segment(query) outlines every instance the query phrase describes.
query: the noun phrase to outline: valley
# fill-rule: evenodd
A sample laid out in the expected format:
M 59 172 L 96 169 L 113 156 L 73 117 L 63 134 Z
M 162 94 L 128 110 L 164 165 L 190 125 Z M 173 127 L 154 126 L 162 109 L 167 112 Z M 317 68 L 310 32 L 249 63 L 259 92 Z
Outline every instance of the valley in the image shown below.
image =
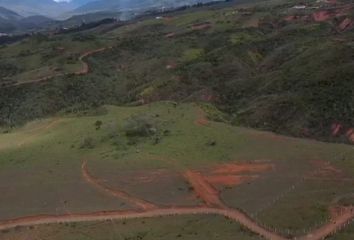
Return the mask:
M 291 0 L 285 2 L 274 0 L 209 5 L 146 16 L 124 23 L 110 23 L 79 31 L 52 35 L 40 34 L 0 48 L 0 240 L 33 240 L 145 239 L 232 239 L 253 240 L 258 239 L 345 240 L 353 238 L 353 186 L 354 182 L 353 113 L 354 5 L 349 1 L 311 1 L 305 4 Z

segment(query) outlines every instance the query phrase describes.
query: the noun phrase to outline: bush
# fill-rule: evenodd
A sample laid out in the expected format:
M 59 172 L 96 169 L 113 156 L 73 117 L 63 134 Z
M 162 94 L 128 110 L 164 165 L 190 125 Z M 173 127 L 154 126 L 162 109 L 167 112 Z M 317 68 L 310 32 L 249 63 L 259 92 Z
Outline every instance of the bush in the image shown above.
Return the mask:
M 94 125 L 95 125 L 96 130 L 99 130 L 101 127 L 103 123 L 102 121 L 98 120 L 97 120 Z
M 94 140 L 90 137 L 86 137 L 83 141 L 80 146 L 81 149 L 93 149 L 95 147 Z
M 124 125 L 124 131 L 127 136 L 132 137 L 143 137 L 152 136 L 156 134 L 157 130 L 153 121 L 150 117 L 144 115 L 140 115 L 138 116 L 134 116 L 126 120 L 125 124 Z

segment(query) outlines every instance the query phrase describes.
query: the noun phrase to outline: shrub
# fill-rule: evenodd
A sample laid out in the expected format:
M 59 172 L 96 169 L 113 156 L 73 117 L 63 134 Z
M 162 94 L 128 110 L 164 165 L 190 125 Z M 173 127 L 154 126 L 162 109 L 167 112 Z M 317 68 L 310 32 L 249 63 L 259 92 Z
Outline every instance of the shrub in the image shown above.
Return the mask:
M 144 115 L 140 115 L 138 116 L 134 116 L 126 120 L 125 124 L 124 125 L 124 131 L 127 136 L 132 137 L 143 137 L 152 136 L 156 134 L 157 130 L 153 121 L 150 117 Z
M 98 120 L 97 120 L 94 125 L 95 125 L 96 130 L 99 130 L 101 127 L 103 123 L 102 121 Z
M 95 146 L 94 141 L 91 137 L 88 137 L 84 138 L 84 139 L 80 146 L 81 149 L 93 149 Z

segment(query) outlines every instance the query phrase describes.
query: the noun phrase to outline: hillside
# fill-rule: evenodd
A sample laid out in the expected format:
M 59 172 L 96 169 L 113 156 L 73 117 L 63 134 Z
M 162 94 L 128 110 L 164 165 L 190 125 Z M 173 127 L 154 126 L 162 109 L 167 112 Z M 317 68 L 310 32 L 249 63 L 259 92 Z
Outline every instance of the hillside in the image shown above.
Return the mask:
M 285 240 L 297 237 L 301 239 L 320 240 L 344 226 L 346 222 L 354 217 L 351 205 L 353 201 L 351 193 L 353 182 L 353 152 L 351 146 L 291 138 L 250 129 L 234 127 L 224 123 L 209 121 L 207 117 L 223 116 L 210 104 L 177 104 L 173 102 L 159 102 L 137 107 L 104 106 L 95 110 L 34 121 L 22 127 L 0 135 L 0 187 L 7 190 L 0 199 L 0 238 L 5 240 L 16 239 L 22 240 L 38 236 L 57 240 L 78 239 L 83 231 L 89 240 L 94 236 L 122 238 L 163 239 L 179 235 L 179 239 L 203 239 L 212 230 L 216 235 L 209 235 L 208 239 L 234 239 L 235 235 L 243 239 L 254 239 Z M 185 224 L 191 224 L 191 218 L 194 228 L 187 228 Z M 304 238 L 316 234 L 314 238 Z M 208 226 L 215 221 L 216 225 Z
M 271 0 L 248 1 L 199 4 L 166 11 L 149 11 L 128 21 L 118 21 L 115 17 L 116 12 L 98 12 L 75 16 L 64 22 L 56 22 L 52 30 L 25 36 L 23 40 L 0 47 L 0 240 L 96 240 L 100 239 L 135 240 L 295 240 L 354 240 L 354 161 L 354 67 L 354 4 L 348 0 L 325 1 Z M 47 24 L 48 18 L 38 16 L 27 18 L 26 22 Z M 74 26 L 80 21 L 98 21 Z M 99 21 L 105 16 L 114 17 Z
M 14 12 L 8 9 L 1 7 L 0 8 L 0 33 L 5 33 L 10 32 L 16 29 L 16 22 L 23 17 Z
M 228 114 L 228 121 L 234 124 L 258 128 L 295 136 L 318 138 L 324 140 L 351 142 L 350 130 L 353 125 L 353 95 L 351 91 L 353 71 L 353 42 L 352 5 L 344 2 L 335 6 L 313 3 L 305 10 L 292 9 L 293 4 L 272 5 L 266 4 L 249 7 L 215 9 L 206 7 L 169 15 L 165 18 L 151 19 L 144 22 L 136 22 L 112 31 L 100 28 L 79 34 L 57 36 L 41 40 L 34 38 L 13 46 L 6 47 L 1 50 L 2 64 L 9 73 L 3 72 L 3 86 L 14 84 L 18 87 L 4 89 L 1 99 L 4 103 L 1 108 L 2 124 L 15 124 L 56 112 L 75 108 L 80 109 L 105 103 L 125 104 L 143 100 L 147 102 L 166 99 L 182 101 L 190 101 L 200 99 L 211 101 Z M 91 72 L 86 76 L 62 76 L 63 74 L 78 71 L 81 65 L 77 60 L 81 52 L 108 47 L 112 49 L 88 59 Z M 59 77 L 41 84 L 31 83 L 54 75 Z M 24 106 L 34 110 L 25 115 L 21 114 Z M 21 67 L 13 66 L 12 59 L 23 62 Z M 48 101 L 47 91 L 54 91 L 50 98 L 55 100 Z M 324 12 L 329 12 L 324 19 L 317 19 Z M 107 32 L 103 35 L 95 35 L 101 31 Z M 23 105 L 15 104 L 20 98 Z M 35 62 L 42 64 L 39 69 Z M 30 83 L 23 86 L 21 82 Z
M 12 11 L 3 7 L 0 7 L 0 17 L 1 19 L 10 21 L 14 20 L 18 20 L 22 18 L 22 16 L 21 16 L 15 12 Z
M 2 7 L 0 7 L 0 32 L 3 33 L 24 33 L 34 31 L 38 31 L 48 29 L 56 23 L 54 20 L 44 16 L 38 15 L 27 17 L 20 16 L 20 15 L 12 11 Z

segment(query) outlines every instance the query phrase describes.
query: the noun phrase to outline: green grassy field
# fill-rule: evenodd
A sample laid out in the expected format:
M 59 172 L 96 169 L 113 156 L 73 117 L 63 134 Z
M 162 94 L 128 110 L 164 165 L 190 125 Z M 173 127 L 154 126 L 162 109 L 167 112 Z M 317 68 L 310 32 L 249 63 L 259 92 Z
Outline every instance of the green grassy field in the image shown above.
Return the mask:
M 240 208 L 256 218 L 261 223 L 297 235 L 306 229 L 313 228 L 328 218 L 327 209 L 335 198 L 350 192 L 353 181 L 350 176 L 354 173 L 353 165 L 350 160 L 354 153 L 349 145 L 322 143 L 311 140 L 291 138 L 244 128 L 234 127 L 225 123 L 212 121 L 203 126 L 197 122 L 203 117 L 200 106 L 194 104 L 175 104 L 171 102 L 160 102 L 138 107 L 121 107 L 107 106 L 80 116 L 68 115 L 46 120 L 39 120 L 0 136 L 1 149 L 0 160 L 0 187 L 7 193 L 1 197 L 1 216 L 3 220 L 16 217 L 42 213 L 57 214 L 105 210 L 128 209 L 129 205 L 99 191 L 85 182 L 81 175 L 81 162 L 87 159 L 90 172 L 108 186 L 126 191 L 136 196 L 164 206 L 196 206 L 200 202 L 190 192 L 189 187 L 180 174 L 187 169 L 206 171 L 226 163 L 248 163 L 267 162 L 274 165 L 274 170 L 260 174 L 258 178 L 235 186 L 220 188 L 221 196 L 227 205 Z M 139 136 L 128 125 L 137 120 L 148 121 L 153 130 L 153 135 Z M 340 171 L 340 177 L 326 170 L 314 179 L 302 180 L 323 167 L 312 163 L 319 160 Z M 128 130 L 135 133 L 126 135 Z M 157 192 L 156 185 L 160 186 Z

